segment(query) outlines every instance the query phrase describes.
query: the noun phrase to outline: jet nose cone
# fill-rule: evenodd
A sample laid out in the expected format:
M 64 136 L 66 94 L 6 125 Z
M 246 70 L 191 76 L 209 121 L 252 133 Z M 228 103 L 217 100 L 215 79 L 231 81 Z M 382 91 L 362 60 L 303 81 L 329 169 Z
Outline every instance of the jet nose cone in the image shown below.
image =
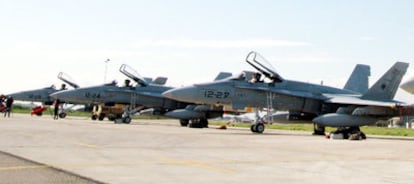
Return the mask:
M 168 90 L 162 93 L 163 96 L 170 99 L 175 99 L 173 98 L 177 95 L 173 94 L 175 93 L 175 91 L 173 88 L 172 90 Z
M 54 98 L 52 99 L 57 99 L 58 97 L 58 96 L 56 93 L 52 93 L 51 95 L 50 93 L 50 97 Z
M 196 102 L 197 92 L 198 91 L 196 87 L 192 86 L 188 87 L 185 87 L 172 89 L 167 91 L 162 94 L 164 97 L 180 101 L 191 102 Z

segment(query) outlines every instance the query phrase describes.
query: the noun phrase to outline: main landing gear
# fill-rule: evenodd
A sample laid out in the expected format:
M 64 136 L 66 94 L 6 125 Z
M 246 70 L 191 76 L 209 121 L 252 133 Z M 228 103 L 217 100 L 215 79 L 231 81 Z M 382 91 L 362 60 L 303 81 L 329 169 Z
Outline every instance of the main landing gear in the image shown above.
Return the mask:
M 256 112 L 255 119 L 256 117 L 255 123 L 251 125 L 251 130 L 253 133 L 257 133 L 262 134 L 264 132 L 265 128 L 264 122 L 262 118 L 260 117 L 259 112 L 257 109 Z
M 194 119 L 190 120 L 186 119 L 180 119 L 180 125 L 184 127 L 195 128 L 208 128 L 208 120 L 204 118 L 200 118 L 202 119 Z
M 261 122 L 259 123 L 258 123 L 251 125 L 251 131 L 255 133 L 260 133 L 260 134 L 264 132 L 265 128 L 264 124 L 265 123 Z
M 188 126 L 191 128 L 208 128 L 208 120 L 203 118 L 199 119 L 195 119 L 191 120 L 191 121 Z
M 314 135 L 321 135 L 325 136 L 325 127 L 317 124 L 315 123 L 313 124 L 314 130 L 315 131 L 311 134 Z
M 336 130 L 337 131 L 330 132 L 329 137 L 330 138 L 334 138 L 354 140 L 361 140 L 366 139 L 366 136 L 362 131 L 361 132 L 359 127 L 341 127 Z

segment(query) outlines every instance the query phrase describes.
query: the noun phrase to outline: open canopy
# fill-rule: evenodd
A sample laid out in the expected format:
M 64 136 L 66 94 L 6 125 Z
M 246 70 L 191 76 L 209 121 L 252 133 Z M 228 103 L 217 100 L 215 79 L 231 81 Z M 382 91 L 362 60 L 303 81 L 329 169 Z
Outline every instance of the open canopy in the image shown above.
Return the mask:
M 283 79 L 276 71 L 273 67 L 266 59 L 256 52 L 252 51 L 253 52 L 250 52 L 246 58 L 246 62 L 256 69 L 257 70 L 262 74 L 273 81 L 274 82 L 281 82 L 284 80 Z
M 148 82 L 145 79 L 145 78 L 140 75 L 136 70 L 129 66 L 125 64 L 121 65 L 120 69 L 119 69 L 121 73 L 122 73 L 139 84 L 142 86 L 148 86 Z
M 61 72 L 58 74 L 58 78 L 64 82 L 68 84 L 74 88 L 77 89 L 75 88 L 79 88 L 79 85 L 74 82 L 73 78 L 72 78 L 68 75 L 65 73 Z

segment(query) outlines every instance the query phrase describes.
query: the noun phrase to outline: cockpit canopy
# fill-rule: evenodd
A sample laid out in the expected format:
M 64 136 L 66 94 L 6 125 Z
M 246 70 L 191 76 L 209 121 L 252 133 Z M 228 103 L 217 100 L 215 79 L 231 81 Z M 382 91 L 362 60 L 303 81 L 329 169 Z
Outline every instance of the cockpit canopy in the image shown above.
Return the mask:
M 256 52 L 252 51 L 253 52 L 250 52 L 246 58 L 246 62 L 256 69 L 259 72 L 274 82 L 282 82 L 284 79 L 280 76 L 269 62 L 262 56 Z

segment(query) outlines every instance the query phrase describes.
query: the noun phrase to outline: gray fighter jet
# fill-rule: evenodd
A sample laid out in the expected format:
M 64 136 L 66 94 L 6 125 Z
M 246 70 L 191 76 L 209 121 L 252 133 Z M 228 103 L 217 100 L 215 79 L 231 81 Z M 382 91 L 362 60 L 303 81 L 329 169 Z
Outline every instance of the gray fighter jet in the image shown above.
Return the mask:
M 43 104 L 44 105 L 48 105 L 48 106 L 53 104 L 55 100 L 50 96 L 51 94 L 61 90 L 65 90 L 66 88 L 66 84 L 62 84 L 61 88 L 59 89 L 55 89 L 57 88 L 53 85 L 49 87 L 39 89 L 23 91 L 9 94 L 6 96 L 12 96 L 15 100 L 24 101 L 35 102 L 39 102 Z M 62 72 L 58 73 L 58 78 L 64 82 L 68 84 L 74 88 L 78 88 L 79 86 L 66 74 Z M 62 119 L 63 118 L 67 115 L 66 114 L 62 108 L 62 110 L 59 115 Z M 36 114 L 38 115 L 42 115 L 41 112 L 40 114 Z
M 246 80 L 246 73 L 242 73 L 241 75 L 214 82 L 201 84 L 197 84 L 186 87 L 172 89 L 164 93 L 164 96 L 172 99 L 200 104 L 207 104 L 219 106 L 223 105 L 232 107 L 234 109 L 242 109 L 246 107 L 252 107 L 273 109 L 283 111 L 288 111 L 297 116 L 312 117 L 318 117 L 314 120 L 315 124 L 315 134 L 321 134 L 324 129 L 319 126 L 341 126 L 353 127 L 352 130 L 356 130 L 362 124 L 359 120 L 365 119 L 365 116 L 354 118 L 352 112 L 359 112 L 359 115 L 372 114 L 384 117 L 394 115 L 387 111 L 391 104 L 397 103 L 391 100 L 394 96 L 397 87 L 408 66 L 408 63 L 397 62 L 384 77 L 379 80 L 371 89 L 366 92 L 366 87 L 350 89 L 341 89 L 325 86 L 295 81 L 287 80 L 280 76 L 266 60 L 256 52 L 250 52 L 245 61 L 258 71 L 250 82 Z M 333 113 L 346 109 L 350 112 L 344 120 L 351 124 L 344 124 L 340 119 L 333 119 L 330 117 L 338 117 L 337 114 L 322 115 L 329 113 Z M 250 127 L 252 132 L 261 133 L 264 131 L 264 123 L 257 117 L 256 123 Z M 266 76 L 263 81 L 261 75 Z M 356 120 L 358 124 L 353 124 Z M 353 84 L 361 86 L 361 84 Z
M 138 112 L 142 110 L 152 108 L 154 115 L 168 115 L 180 119 L 181 126 L 187 126 L 191 120 L 190 126 L 195 127 L 201 127 L 207 125 L 207 119 L 219 117 L 224 113 L 222 109 L 211 106 L 198 105 L 191 103 L 182 102 L 165 98 L 162 93 L 173 88 L 165 86 L 166 78 L 158 78 L 155 80 L 147 79 L 139 75 L 137 71 L 125 64 L 120 67 L 120 72 L 136 82 L 136 86 L 131 86 L 129 80 L 126 80 L 125 86 L 118 86 L 115 82 L 98 86 L 87 87 L 53 93 L 51 97 L 79 103 L 90 103 L 110 105 L 121 104 L 128 105 L 122 118 L 121 117 L 123 123 L 131 123 L 131 114 Z M 225 77 L 228 75 L 220 74 L 219 77 Z M 178 109 L 182 109 L 182 111 L 173 111 Z

